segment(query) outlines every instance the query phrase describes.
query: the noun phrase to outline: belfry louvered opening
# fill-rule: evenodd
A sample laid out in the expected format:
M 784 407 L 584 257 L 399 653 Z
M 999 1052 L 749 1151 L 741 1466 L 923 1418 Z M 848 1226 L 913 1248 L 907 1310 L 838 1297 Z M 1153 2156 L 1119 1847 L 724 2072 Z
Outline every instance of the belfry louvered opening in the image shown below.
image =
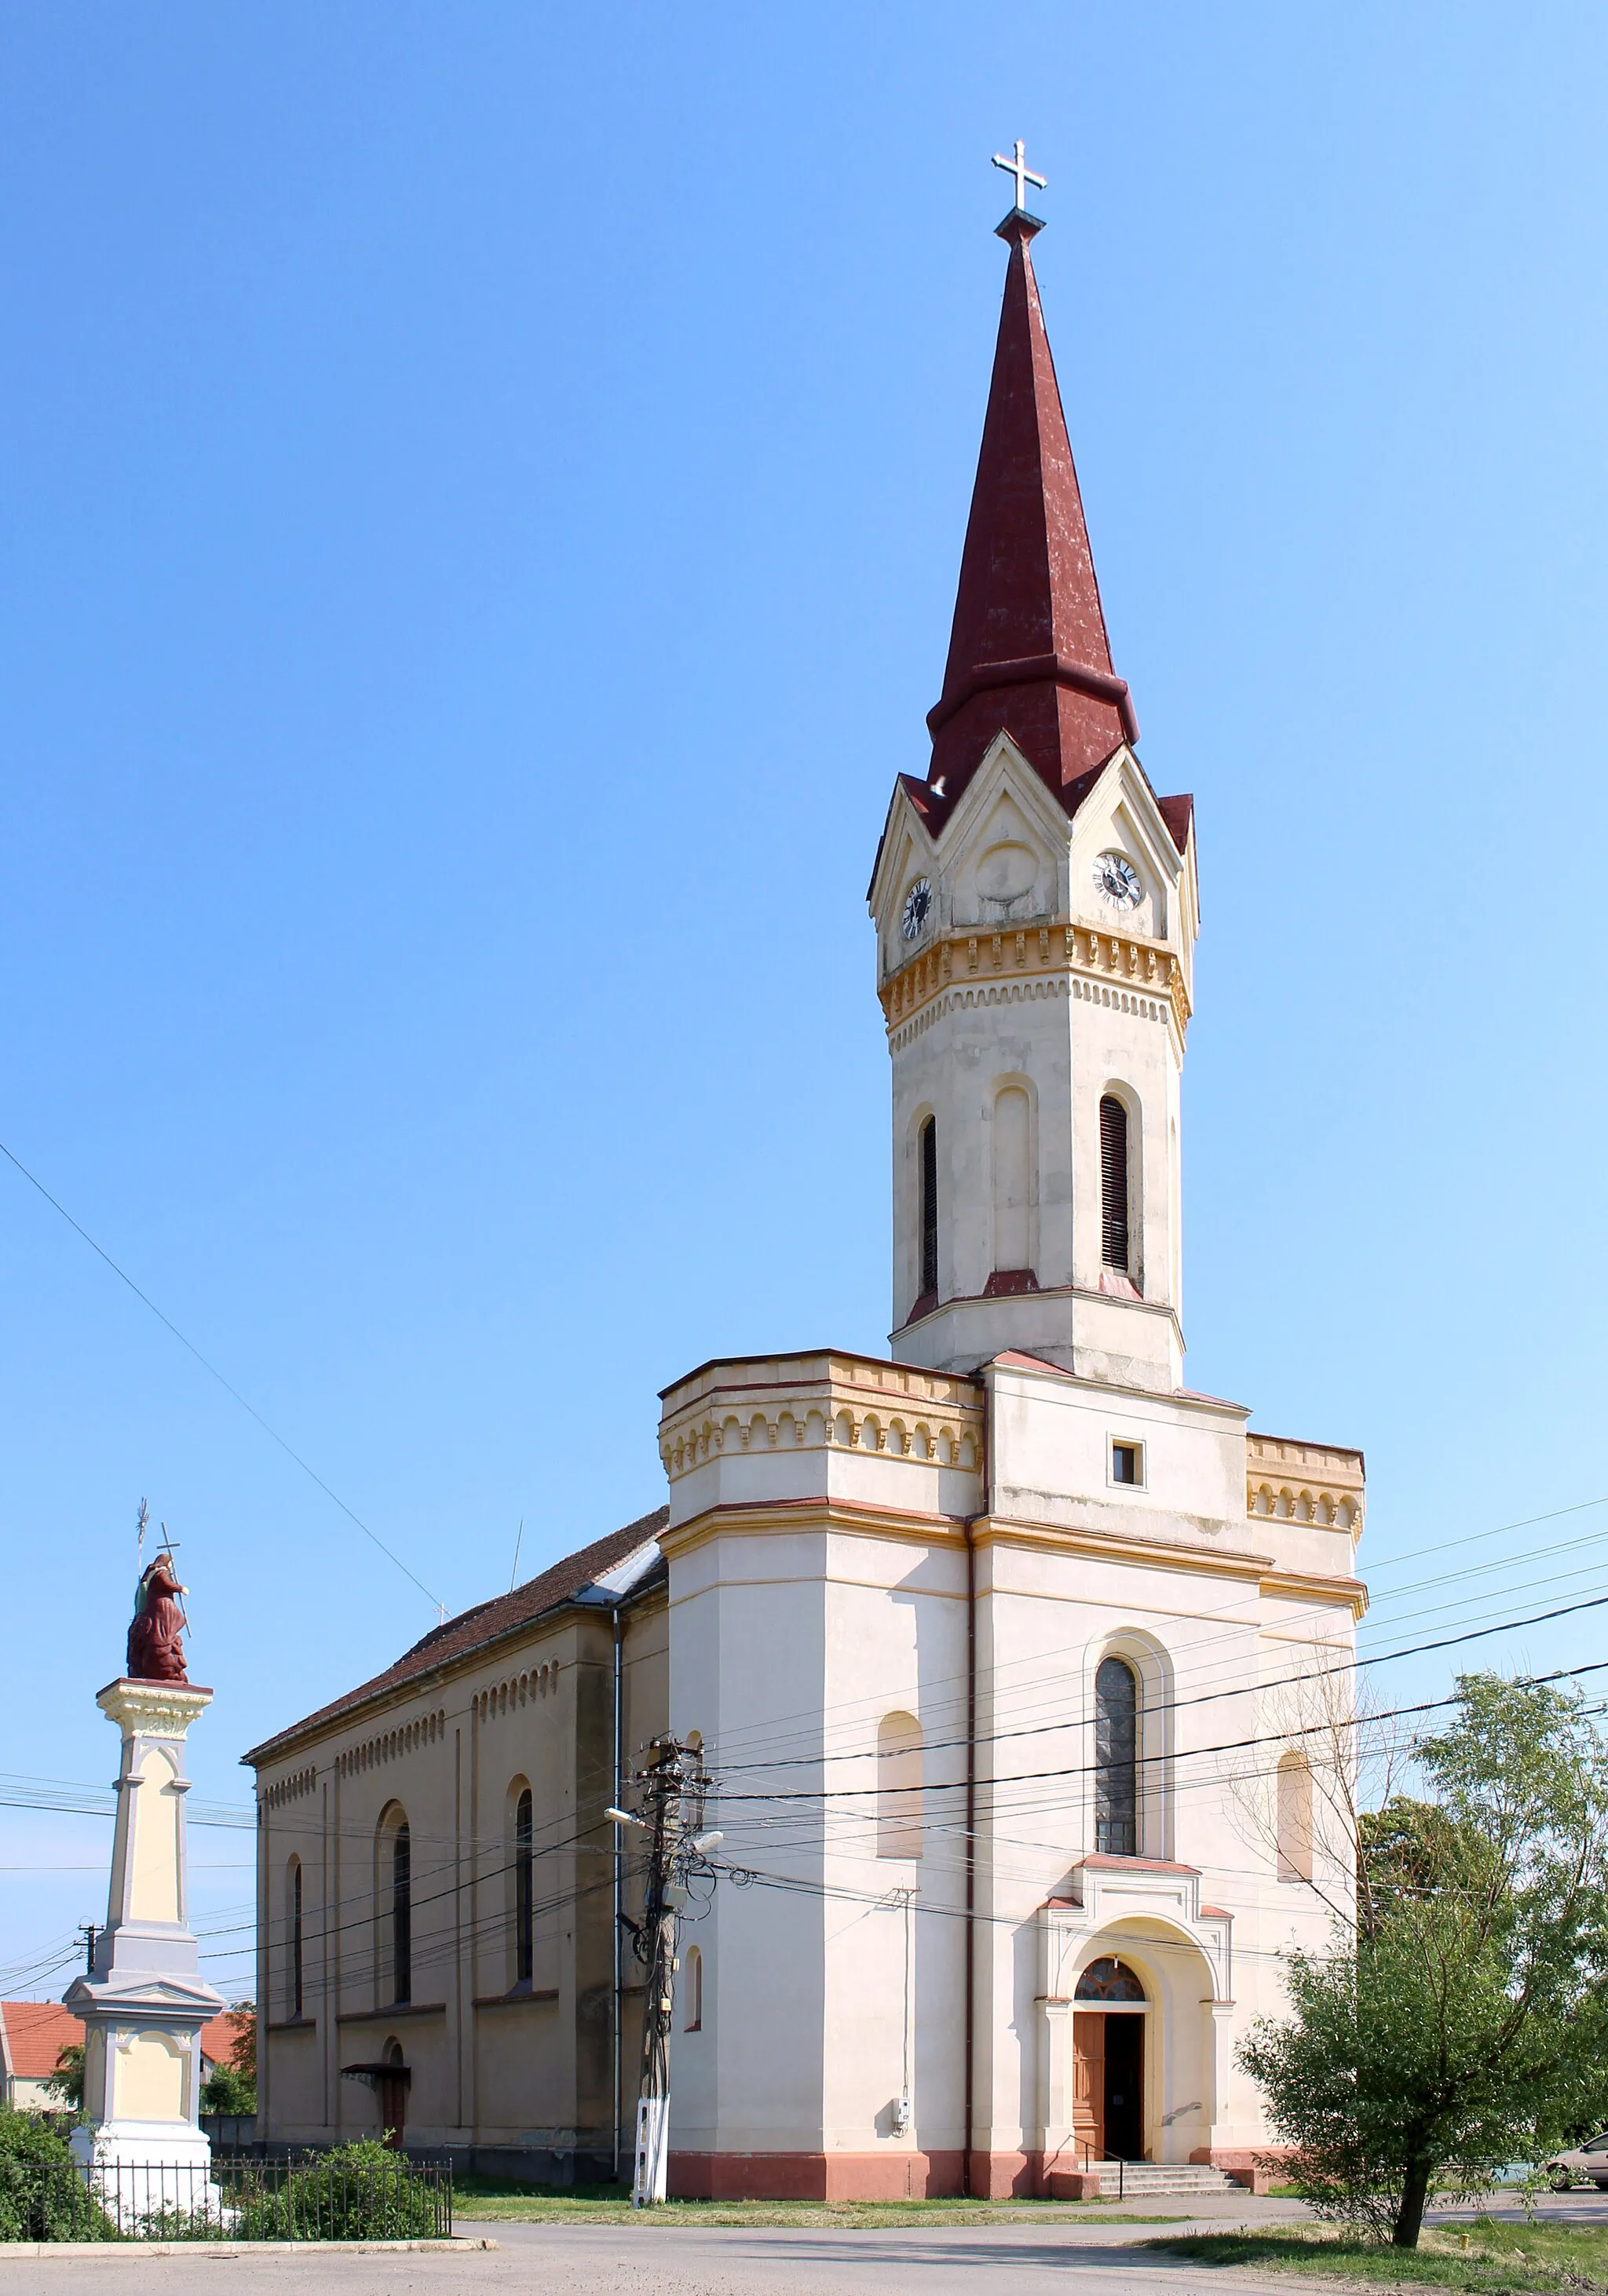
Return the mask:
M 921 1294 L 924 1297 L 937 1293 L 939 1253 L 937 1142 L 935 1119 L 929 1117 L 922 1126 L 920 1134 Z
M 1099 1106 L 1102 1188 L 1102 1257 L 1104 1266 L 1125 1275 L 1130 1273 L 1128 1113 L 1122 1103 L 1112 1095 L 1103 1096 Z

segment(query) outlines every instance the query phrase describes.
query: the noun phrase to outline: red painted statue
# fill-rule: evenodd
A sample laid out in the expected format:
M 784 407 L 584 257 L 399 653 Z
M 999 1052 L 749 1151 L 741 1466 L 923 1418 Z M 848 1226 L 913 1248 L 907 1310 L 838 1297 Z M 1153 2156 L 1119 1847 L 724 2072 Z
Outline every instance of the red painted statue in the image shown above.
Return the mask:
M 181 1633 L 188 1622 L 180 1599 L 185 1591 L 177 1580 L 170 1554 L 162 1553 L 144 1570 L 136 1590 L 135 1610 L 127 1637 L 127 1674 L 130 1679 L 187 1683 Z

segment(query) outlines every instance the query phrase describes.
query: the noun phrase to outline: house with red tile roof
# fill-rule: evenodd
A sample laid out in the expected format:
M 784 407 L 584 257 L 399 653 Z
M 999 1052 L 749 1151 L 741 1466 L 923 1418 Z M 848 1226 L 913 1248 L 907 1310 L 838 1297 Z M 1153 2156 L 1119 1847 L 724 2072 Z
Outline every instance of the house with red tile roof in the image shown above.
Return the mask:
M 0 2078 L 4 2083 L 4 2103 L 18 2110 L 62 2111 L 63 2101 L 46 2086 L 63 2049 L 84 2045 L 83 2022 L 57 2003 L 29 2001 L 0 2001 Z
M 31 2001 L 0 2001 L 0 2079 L 3 2083 L 3 2103 L 21 2111 L 63 2111 L 63 2101 L 47 2085 L 64 2049 L 84 2046 L 83 2021 L 58 2003 Z M 200 2030 L 203 2079 L 219 2064 L 231 2062 L 238 2028 L 233 2012 L 208 2021 Z

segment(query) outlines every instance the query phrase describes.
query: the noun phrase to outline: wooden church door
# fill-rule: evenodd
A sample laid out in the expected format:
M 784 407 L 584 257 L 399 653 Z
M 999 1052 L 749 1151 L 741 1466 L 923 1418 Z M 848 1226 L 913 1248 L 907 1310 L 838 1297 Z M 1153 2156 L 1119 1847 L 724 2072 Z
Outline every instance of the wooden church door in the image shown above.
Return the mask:
M 1072 2128 L 1076 2143 L 1097 2156 L 1104 2152 L 1104 2041 L 1106 2017 L 1099 2012 L 1073 2012 L 1073 2072 Z

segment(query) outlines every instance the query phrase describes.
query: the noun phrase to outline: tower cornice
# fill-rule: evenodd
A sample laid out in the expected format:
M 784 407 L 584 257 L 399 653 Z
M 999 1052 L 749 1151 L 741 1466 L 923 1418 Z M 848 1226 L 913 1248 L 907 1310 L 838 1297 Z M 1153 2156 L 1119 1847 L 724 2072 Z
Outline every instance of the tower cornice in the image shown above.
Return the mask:
M 883 982 L 878 993 L 890 1037 L 955 987 L 1052 977 L 1096 987 L 1102 1002 L 1114 996 L 1164 1006 L 1182 1045 L 1193 1007 L 1177 955 L 1162 943 L 1135 935 L 1099 931 L 1063 919 L 958 929 L 939 935 Z

